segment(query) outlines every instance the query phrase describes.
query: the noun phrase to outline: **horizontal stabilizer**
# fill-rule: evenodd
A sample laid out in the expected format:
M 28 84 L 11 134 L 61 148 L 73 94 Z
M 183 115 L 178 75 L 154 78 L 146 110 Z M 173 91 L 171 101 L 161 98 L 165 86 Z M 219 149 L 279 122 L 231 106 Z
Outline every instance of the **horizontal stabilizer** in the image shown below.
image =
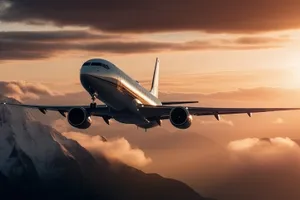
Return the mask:
M 199 103 L 198 101 L 171 101 L 167 102 L 162 102 L 162 105 L 171 105 L 182 104 L 186 104 Z

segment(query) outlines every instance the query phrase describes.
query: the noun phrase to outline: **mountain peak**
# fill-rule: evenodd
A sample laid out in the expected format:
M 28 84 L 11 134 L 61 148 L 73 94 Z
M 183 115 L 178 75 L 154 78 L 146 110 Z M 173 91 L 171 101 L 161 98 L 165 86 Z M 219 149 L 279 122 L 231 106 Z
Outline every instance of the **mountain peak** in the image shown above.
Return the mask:
M 0 105 L 0 187 L 4 189 L 0 190 L 0 195 L 12 198 L 39 199 L 46 195 L 50 198 L 61 199 L 71 198 L 80 199 L 171 199 L 179 199 L 200 200 L 205 199 L 198 194 L 184 183 L 170 179 L 166 179 L 156 174 L 146 174 L 141 171 L 121 163 L 111 163 L 104 157 L 100 156 L 96 158 L 74 140 L 68 139 L 50 126 L 44 125 L 34 119 L 29 111 L 22 108 L 5 105 Z M 11 98 L 0 97 L 0 101 L 19 102 Z

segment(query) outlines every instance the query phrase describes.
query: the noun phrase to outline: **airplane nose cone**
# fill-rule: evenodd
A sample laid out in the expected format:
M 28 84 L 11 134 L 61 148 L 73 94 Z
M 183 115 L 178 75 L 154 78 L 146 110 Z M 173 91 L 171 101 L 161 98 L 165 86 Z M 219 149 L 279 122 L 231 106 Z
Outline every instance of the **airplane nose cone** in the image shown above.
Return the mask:
M 80 76 L 80 81 L 82 85 L 86 90 L 90 92 L 89 89 L 90 91 L 91 83 L 91 76 L 87 74 L 81 73 Z

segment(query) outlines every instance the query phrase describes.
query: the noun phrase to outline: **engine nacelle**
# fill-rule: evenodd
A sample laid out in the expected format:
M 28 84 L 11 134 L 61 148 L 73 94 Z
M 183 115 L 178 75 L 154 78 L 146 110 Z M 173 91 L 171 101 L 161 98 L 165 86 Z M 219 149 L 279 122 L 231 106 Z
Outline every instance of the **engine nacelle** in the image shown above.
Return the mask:
M 74 127 L 81 129 L 86 129 L 90 127 L 92 122 L 91 118 L 87 112 L 86 109 L 82 108 L 72 108 L 69 112 L 67 117 L 68 119 L 69 124 L 73 126 Z
M 170 121 L 174 127 L 175 126 L 176 128 L 185 129 L 186 129 L 190 127 L 192 123 L 192 116 L 186 108 L 182 107 L 175 107 L 177 108 L 173 108 L 170 113 Z

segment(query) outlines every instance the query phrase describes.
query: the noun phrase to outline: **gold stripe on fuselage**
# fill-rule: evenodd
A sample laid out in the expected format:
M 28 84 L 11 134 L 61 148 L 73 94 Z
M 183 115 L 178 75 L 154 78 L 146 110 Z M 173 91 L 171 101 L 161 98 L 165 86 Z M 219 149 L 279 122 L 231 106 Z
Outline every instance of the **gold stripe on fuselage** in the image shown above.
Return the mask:
M 119 91 L 124 94 L 125 93 L 127 93 L 130 97 L 134 99 L 138 99 L 142 104 L 147 105 L 157 105 L 156 103 L 144 94 L 139 95 L 123 83 L 126 81 L 124 81 L 116 80 L 116 83 L 108 80 L 106 80 L 102 78 L 94 76 L 94 78 L 96 78 L 106 82 L 114 86 Z M 128 82 L 127 85 L 129 85 Z M 148 102 L 147 100 L 148 98 Z
M 133 99 L 138 99 L 142 104 L 147 105 L 157 105 L 156 103 L 147 96 L 144 94 L 140 94 L 140 95 L 136 93 L 133 89 L 131 89 L 123 83 L 125 82 L 123 81 L 117 81 L 120 82 L 122 89 L 126 91 Z M 147 100 L 148 98 L 148 102 Z

